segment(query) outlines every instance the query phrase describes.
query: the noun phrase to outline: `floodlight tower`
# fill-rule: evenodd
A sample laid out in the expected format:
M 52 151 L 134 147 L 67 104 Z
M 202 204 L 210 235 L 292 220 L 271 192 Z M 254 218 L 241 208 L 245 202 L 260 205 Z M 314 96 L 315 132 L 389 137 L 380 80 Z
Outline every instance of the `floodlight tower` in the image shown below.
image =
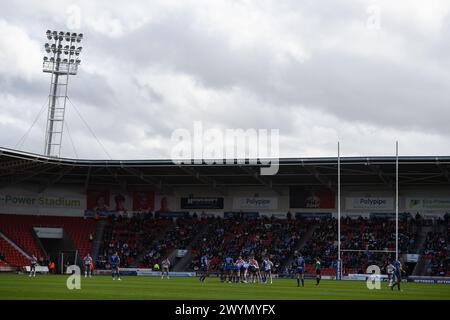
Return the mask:
M 82 48 L 81 46 L 76 46 L 83 38 L 83 34 L 81 34 L 59 31 L 61 32 L 47 30 L 46 34 L 48 41 L 44 46 L 45 52 L 43 59 L 43 72 L 51 73 L 51 77 L 48 107 L 48 112 L 45 139 L 45 146 L 44 153 L 48 156 L 59 157 L 61 149 L 62 139 L 64 124 L 64 117 L 68 91 L 69 75 L 76 75 L 81 60 L 79 58 Z

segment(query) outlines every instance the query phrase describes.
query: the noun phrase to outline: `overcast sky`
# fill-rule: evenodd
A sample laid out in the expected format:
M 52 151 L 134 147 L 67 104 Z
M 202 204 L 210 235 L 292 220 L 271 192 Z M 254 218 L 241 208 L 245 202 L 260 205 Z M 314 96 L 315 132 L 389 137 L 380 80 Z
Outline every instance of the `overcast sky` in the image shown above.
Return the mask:
M 287 157 L 335 156 L 337 140 L 341 141 L 343 155 L 393 155 L 395 140 L 399 140 L 401 155 L 450 155 L 450 0 L 398 1 L 332 0 L 328 1 L 266 0 L 122 1 L 1 0 L 0 5 L 0 146 L 43 153 L 46 108 L 22 144 L 17 145 L 47 100 L 50 76 L 41 70 L 46 29 L 84 33 L 82 60 L 78 75 L 70 79 L 69 96 L 112 157 L 116 159 L 170 158 L 170 136 L 176 128 L 192 129 L 193 121 L 201 121 L 206 128 L 280 129 L 280 156 Z M 62 157 L 109 158 L 68 103 Z

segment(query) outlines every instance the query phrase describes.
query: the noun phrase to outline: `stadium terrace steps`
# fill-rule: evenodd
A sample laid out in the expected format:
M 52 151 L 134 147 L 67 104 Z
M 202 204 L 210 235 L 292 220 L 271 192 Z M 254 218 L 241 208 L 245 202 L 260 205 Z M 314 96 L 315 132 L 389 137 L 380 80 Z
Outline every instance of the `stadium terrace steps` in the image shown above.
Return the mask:
M 305 246 L 312 237 L 314 232 L 319 226 L 316 224 L 310 224 L 303 238 L 300 240 L 298 245 L 296 249 L 301 253 L 301 249 Z
M 432 227 L 428 226 L 422 226 L 419 230 L 419 232 L 416 244 L 416 248 L 415 248 L 417 253 L 422 253 L 426 242 L 428 232 L 432 231 Z M 426 259 L 424 259 L 420 254 L 419 260 L 413 270 L 412 275 L 417 276 L 419 276 L 426 275 L 428 267 L 430 263 L 430 261 Z
M 155 235 L 153 235 L 154 237 L 152 240 L 152 244 L 159 242 L 162 240 L 163 240 L 166 235 L 167 231 L 171 230 L 169 229 L 176 227 L 172 225 L 166 225 L 161 231 L 161 232 Z M 136 261 L 143 261 L 146 253 L 144 250 L 136 259 Z
M 178 261 L 173 267 L 173 271 L 182 271 L 187 270 L 188 267 L 192 260 L 192 251 L 191 249 L 194 243 L 195 243 L 204 235 L 208 228 L 207 224 L 203 225 L 200 231 L 190 242 L 187 248 L 188 251 L 185 256 Z
M 28 261 L 29 257 L 25 252 L 12 241 L 6 237 L 3 233 L 0 232 L 0 250 L 4 255 L 4 260 L 6 263 L 15 267 L 20 267 L 28 265 Z
M 310 223 L 307 227 L 306 231 L 303 236 L 298 243 L 298 244 L 295 248 L 294 252 L 297 251 L 301 253 L 301 249 L 310 241 L 315 231 L 319 226 L 315 223 Z M 280 270 L 284 270 L 286 266 L 288 266 L 291 262 L 293 260 L 294 256 L 293 255 L 286 260 L 285 260 L 283 264 L 280 266 Z
M 91 251 L 92 249 L 91 255 L 95 262 L 97 259 L 99 254 L 100 248 L 102 244 L 104 231 L 106 226 L 107 222 L 106 220 L 99 220 L 96 225 L 95 238 L 92 244 Z

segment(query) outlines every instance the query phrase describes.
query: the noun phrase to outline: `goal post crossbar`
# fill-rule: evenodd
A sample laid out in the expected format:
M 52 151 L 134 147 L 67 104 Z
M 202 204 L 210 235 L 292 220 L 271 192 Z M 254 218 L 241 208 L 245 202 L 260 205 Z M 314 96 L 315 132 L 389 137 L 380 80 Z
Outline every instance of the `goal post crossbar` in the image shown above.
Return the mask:
M 342 249 L 339 251 L 344 252 L 368 252 L 385 253 L 394 253 L 397 251 L 395 250 L 372 250 L 354 249 Z

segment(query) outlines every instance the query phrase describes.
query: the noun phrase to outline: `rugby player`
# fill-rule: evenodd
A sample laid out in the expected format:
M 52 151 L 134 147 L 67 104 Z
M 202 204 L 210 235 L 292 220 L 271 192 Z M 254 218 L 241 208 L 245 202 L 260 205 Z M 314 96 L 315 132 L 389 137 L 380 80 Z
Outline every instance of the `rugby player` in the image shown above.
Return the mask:
M 201 270 L 201 275 L 199 278 L 199 279 L 202 283 L 208 275 L 209 262 L 208 258 L 205 253 L 201 258 L 201 267 L 200 272 Z
M 85 279 L 87 276 L 91 277 L 92 273 L 91 269 L 91 265 L 93 260 L 89 253 L 87 253 L 87 254 L 83 259 L 84 263 L 85 275 Z
M 267 282 L 267 276 L 269 276 L 270 280 L 270 284 L 272 284 L 272 269 L 274 264 L 270 261 L 268 257 L 266 256 L 263 261 L 262 263 L 262 267 L 263 275 L 262 273 L 263 279 L 263 283 L 266 284 Z
M 121 281 L 119 270 L 120 260 L 120 258 L 117 252 L 115 252 L 110 258 L 111 267 L 112 271 L 112 279 L 114 280 L 118 279 L 117 280 Z
M 304 277 L 305 265 L 305 261 L 301 254 L 298 254 L 294 261 L 294 264 L 296 268 L 297 280 L 297 284 L 299 288 L 300 286 L 300 281 L 302 285 L 303 288 L 304 286 Z
M 35 255 L 33 254 L 31 258 L 30 259 L 30 272 L 29 277 L 35 277 L 36 275 L 36 267 L 38 263 L 37 264 L 37 259 Z
M 169 269 L 171 264 L 169 259 L 167 258 L 161 262 L 162 271 L 161 272 L 161 279 L 165 278 L 164 277 L 165 274 L 168 280 L 169 278 Z

